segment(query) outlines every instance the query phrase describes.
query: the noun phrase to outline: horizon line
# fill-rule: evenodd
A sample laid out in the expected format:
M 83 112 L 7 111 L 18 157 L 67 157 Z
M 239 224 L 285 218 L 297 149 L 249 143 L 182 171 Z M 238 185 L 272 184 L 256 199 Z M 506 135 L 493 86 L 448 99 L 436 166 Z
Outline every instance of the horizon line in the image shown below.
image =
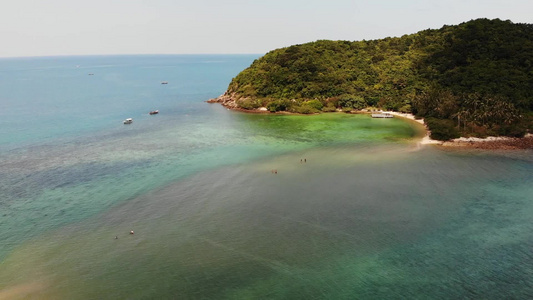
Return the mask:
M 141 53 L 133 54 L 135 53 L 113 54 L 71 54 L 37 55 L 13 56 L 0 56 L 0 59 L 12 59 L 35 58 L 49 58 L 72 57 L 93 57 L 102 56 L 100 57 L 107 56 L 174 56 L 181 55 L 185 56 L 202 55 L 263 55 L 267 53 L 267 52 L 263 53 Z

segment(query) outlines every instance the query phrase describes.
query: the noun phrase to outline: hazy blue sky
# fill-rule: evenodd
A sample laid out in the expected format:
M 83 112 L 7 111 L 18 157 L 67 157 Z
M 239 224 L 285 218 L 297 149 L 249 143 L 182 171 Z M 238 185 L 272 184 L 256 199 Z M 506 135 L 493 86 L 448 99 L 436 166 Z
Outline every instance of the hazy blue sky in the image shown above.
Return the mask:
M 276 48 L 322 39 L 343 40 L 373 39 L 412 33 L 429 28 L 440 28 L 443 24 L 451 25 L 482 17 L 508 19 L 516 23 L 533 23 L 533 0 L 301 0 L 82 0 L 2 0 L 0 4 L 0 57 L 16 56 L 71 55 L 89 54 L 238 53 L 263 53 Z

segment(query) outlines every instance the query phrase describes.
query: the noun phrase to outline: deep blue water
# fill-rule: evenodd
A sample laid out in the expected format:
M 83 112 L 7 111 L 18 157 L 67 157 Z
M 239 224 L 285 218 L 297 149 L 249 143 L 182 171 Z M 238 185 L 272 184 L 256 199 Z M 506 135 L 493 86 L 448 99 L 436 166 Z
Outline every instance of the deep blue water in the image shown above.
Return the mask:
M 225 90 L 231 77 L 250 64 L 259 55 L 213 55 L 147 56 L 91 56 L 0 59 L 0 91 L 2 92 L 0 102 L 0 147 L 7 148 L 47 141 L 58 138 L 75 137 L 85 133 L 91 134 L 99 130 L 108 130 L 121 124 L 122 120 L 129 117 L 145 117 L 147 112 L 156 108 L 164 111 L 166 115 L 182 116 L 203 110 L 201 99 L 215 97 Z M 168 81 L 169 85 L 162 85 L 161 81 Z

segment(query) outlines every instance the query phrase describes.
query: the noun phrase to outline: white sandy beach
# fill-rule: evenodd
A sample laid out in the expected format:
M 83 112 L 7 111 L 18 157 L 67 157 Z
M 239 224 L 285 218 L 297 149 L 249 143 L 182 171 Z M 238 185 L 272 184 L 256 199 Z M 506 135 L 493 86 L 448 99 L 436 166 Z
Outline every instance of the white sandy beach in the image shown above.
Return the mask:
M 498 136 L 490 136 L 485 138 L 469 137 L 462 137 L 450 140 L 451 141 L 443 141 L 435 140 L 430 138 L 430 133 L 423 119 L 416 119 L 413 114 L 404 113 L 389 111 L 384 112 L 400 117 L 415 121 L 425 126 L 426 130 L 426 134 L 419 143 L 422 145 L 439 145 L 449 147 L 462 147 L 475 146 L 477 147 L 481 144 L 491 145 L 486 148 L 512 148 L 512 144 L 527 144 L 527 141 L 533 138 L 533 134 L 527 133 L 523 139 L 510 137 Z M 528 148 L 528 146 L 521 145 L 516 148 Z M 501 142 L 504 145 L 496 145 Z

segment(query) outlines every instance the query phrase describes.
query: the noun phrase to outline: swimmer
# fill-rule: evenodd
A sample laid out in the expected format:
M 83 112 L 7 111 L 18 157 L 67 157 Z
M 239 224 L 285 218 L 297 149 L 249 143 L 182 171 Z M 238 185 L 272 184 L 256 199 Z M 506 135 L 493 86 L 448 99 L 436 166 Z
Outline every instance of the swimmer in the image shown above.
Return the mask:
M 131 229 L 130 234 L 133 235 L 134 233 L 133 229 L 132 231 Z

